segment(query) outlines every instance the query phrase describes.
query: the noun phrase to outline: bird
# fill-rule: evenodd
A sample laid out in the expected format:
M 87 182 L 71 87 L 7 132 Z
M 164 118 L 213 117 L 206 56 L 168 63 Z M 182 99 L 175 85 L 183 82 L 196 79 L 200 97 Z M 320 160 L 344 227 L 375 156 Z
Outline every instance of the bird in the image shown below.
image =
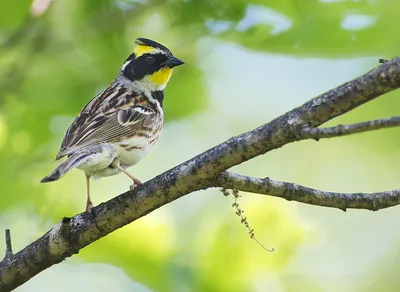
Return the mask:
M 90 100 L 67 129 L 58 154 L 56 160 L 66 157 L 52 172 L 41 180 L 42 183 L 52 182 L 61 178 L 72 169 L 76 168 L 83 171 L 86 177 L 86 211 L 92 214 L 93 206 L 90 190 L 90 180 L 123 173 L 129 177 L 133 182 L 131 189 L 140 184 L 140 180 L 133 176 L 127 169 L 136 164 L 147 154 L 157 141 L 163 126 L 164 115 L 163 111 L 164 91 L 175 67 L 185 63 L 174 56 L 168 48 L 158 42 L 145 38 L 137 38 L 133 52 L 124 62 L 115 80 L 103 91 Z

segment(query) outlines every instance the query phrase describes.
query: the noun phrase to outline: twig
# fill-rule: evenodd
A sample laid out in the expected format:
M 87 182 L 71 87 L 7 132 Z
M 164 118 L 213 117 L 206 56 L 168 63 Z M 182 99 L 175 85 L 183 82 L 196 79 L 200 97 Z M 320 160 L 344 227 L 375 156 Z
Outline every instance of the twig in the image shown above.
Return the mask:
M 6 229 L 5 232 L 6 251 L 5 255 L 4 260 L 6 260 L 13 256 L 12 248 L 11 237 L 10 229 Z
M 400 116 L 396 116 L 392 117 L 375 120 L 352 124 L 346 125 L 340 125 L 332 127 L 322 128 L 309 127 L 305 127 L 300 130 L 300 134 L 302 138 L 309 138 L 319 140 L 317 139 L 335 137 L 347 135 L 369 131 L 387 128 L 400 126 Z
M 400 189 L 376 193 L 339 193 L 322 191 L 310 188 L 293 183 L 272 180 L 252 177 L 229 172 L 223 172 L 218 178 L 214 184 L 215 187 L 220 187 L 226 189 L 231 189 L 235 188 L 242 191 L 266 195 L 283 198 L 290 201 L 294 200 L 298 202 L 319 206 L 335 208 L 345 211 L 348 209 L 365 209 L 375 211 L 400 204 Z
M 276 250 L 273 248 L 268 248 L 260 242 L 258 240 L 255 236 L 255 234 L 254 229 L 251 228 L 246 217 L 243 215 L 244 211 L 244 210 L 240 208 L 238 201 L 239 195 L 239 190 L 235 188 L 231 190 L 234 197 L 234 202 L 231 206 L 236 209 L 236 215 L 240 217 L 242 225 L 243 223 L 245 227 L 246 228 L 251 239 L 255 241 L 258 244 L 265 250 L 269 252 L 273 252 Z

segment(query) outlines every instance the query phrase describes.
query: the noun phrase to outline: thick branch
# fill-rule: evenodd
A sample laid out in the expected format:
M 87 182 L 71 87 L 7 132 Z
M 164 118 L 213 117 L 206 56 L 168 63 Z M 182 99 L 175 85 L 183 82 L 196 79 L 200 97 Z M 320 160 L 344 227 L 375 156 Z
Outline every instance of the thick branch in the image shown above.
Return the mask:
M 358 78 L 346 83 L 315 98 L 298 108 L 288 113 L 289 114 L 295 112 L 301 111 L 300 115 L 302 120 L 312 126 L 316 127 L 365 103 L 372 100 L 381 95 L 387 92 L 398 88 L 399 74 L 400 58 L 395 59 L 387 62 L 373 70 Z
M 313 99 L 301 106 L 251 131 L 230 139 L 152 179 L 136 188 L 132 193 L 126 192 L 94 208 L 96 217 L 83 213 L 75 216 L 69 220 L 62 220 L 43 236 L 14 255 L 7 261 L 0 262 L 0 291 L 9 291 L 20 285 L 48 267 L 61 261 L 102 237 L 164 205 L 194 191 L 211 187 L 215 184 L 215 179 L 224 171 L 247 160 L 297 140 L 307 139 L 300 132 L 305 126 L 316 127 L 337 116 L 341 115 L 387 92 L 400 87 L 400 58 L 385 63 L 362 76 L 344 84 Z M 350 205 L 342 205 L 343 210 Z M 297 200 L 294 196 L 290 199 Z
M 339 193 L 322 191 L 306 187 L 293 183 L 270 180 L 269 178 L 256 178 L 228 172 L 223 172 L 215 182 L 214 186 L 229 189 L 236 189 L 242 191 L 266 195 L 283 198 L 290 201 L 295 201 L 318 206 L 337 208 L 346 211 L 346 209 L 365 209 L 375 211 L 400 204 L 400 189 L 377 193 Z
M 385 128 L 395 127 L 400 126 L 400 117 L 396 116 L 397 117 L 392 117 L 369 121 L 347 125 L 340 125 L 333 127 L 321 128 L 309 127 L 305 127 L 300 130 L 301 137 L 315 139 L 328 138 L 342 136 L 374 130 Z

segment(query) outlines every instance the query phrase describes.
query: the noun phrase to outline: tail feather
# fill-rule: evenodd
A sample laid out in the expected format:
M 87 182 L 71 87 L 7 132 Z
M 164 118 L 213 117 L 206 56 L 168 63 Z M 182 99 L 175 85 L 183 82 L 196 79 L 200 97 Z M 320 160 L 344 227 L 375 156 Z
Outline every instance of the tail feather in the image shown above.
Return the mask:
M 64 176 L 67 172 L 83 163 L 85 160 L 90 154 L 91 153 L 87 154 L 74 154 L 70 156 L 57 167 L 47 176 L 41 180 L 41 183 L 43 183 L 55 181 L 59 179 Z

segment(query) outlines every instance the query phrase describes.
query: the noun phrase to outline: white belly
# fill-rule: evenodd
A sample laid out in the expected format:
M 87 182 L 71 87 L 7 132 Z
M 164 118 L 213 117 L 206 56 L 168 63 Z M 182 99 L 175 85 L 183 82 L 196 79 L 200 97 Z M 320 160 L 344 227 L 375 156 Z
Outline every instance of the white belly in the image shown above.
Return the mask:
M 82 170 L 88 175 L 94 178 L 97 178 L 111 176 L 121 172 L 117 169 L 109 166 L 116 159 L 124 169 L 136 164 L 147 155 L 158 139 L 158 135 L 148 138 L 150 137 L 137 137 L 112 144 L 108 143 L 102 143 L 87 149 L 86 150 L 94 154 L 90 155 L 87 160 L 77 167 Z
M 87 175 L 89 175 L 94 178 L 113 175 L 119 173 L 113 169 L 109 168 L 110 165 L 118 155 L 118 150 L 116 146 L 108 143 L 102 143 L 88 148 L 84 150 L 92 154 L 84 162 L 76 168 L 83 170 Z
M 143 137 L 136 137 L 129 140 L 125 140 L 116 144 L 117 150 L 118 151 L 117 158 L 122 166 L 125 168 L 132 166 L 138 163 L 141 159 L 145 157 L 150 150 L 154 146 L 149 143 L 150 139 Z

